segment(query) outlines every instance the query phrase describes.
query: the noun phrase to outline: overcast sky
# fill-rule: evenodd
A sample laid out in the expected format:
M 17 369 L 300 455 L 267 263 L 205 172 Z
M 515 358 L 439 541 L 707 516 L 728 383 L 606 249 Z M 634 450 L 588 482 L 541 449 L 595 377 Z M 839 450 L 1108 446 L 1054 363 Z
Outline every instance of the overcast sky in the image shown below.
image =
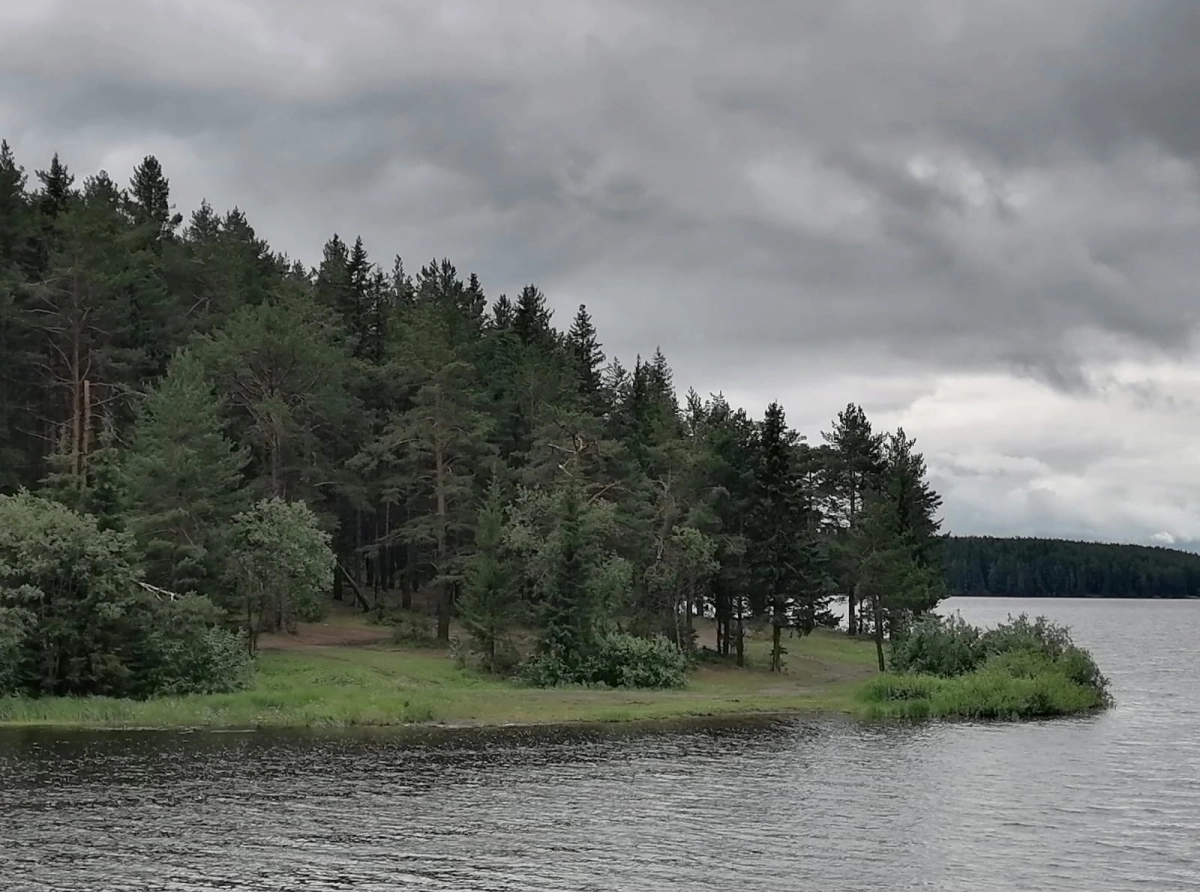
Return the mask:
M 1192 0 L 399 0 L 46 0 L 0 3 L 0 129 L 30 172 L 57 151 L 78 175 L 105 169 L 122 183 L 145 153 L 160 157 L 185 214 L 205 196 L 220 210 L 238 204 L 271 245 L 311 264 L 330 234 L 361 235 L 378 262 L 400 253 L 413 269 L 437 254 L 479 273 L 491 297 L 533 281 L 545 290 L 563 326 L 581 301 L 590 307 L 608 351 L 627 362 L 662 345 L 683 390 L 720 391 L 757 414 L 774 398 L 813 441 L 841 406 L 856 400 L 880 426 L 903 425 L 927 455 L 951 531 L 1191 544 L 1200 540 L 1200 366 L 1194 338 L 1200 305 L 1200 2 Z

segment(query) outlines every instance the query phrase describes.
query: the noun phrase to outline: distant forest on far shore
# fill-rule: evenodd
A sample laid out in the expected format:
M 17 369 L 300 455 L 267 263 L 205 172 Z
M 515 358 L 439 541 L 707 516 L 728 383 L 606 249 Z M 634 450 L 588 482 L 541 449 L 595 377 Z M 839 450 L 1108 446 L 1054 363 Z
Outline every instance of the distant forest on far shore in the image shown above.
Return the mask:
M 1200 597 L 1200 554 L 1162 547 L 1097 543 L 1052 539 L 961 536 L 947 538 L 945 548 L 947 590 L 949 595 L 989 595 L 1039 597 L 1185 598 Z

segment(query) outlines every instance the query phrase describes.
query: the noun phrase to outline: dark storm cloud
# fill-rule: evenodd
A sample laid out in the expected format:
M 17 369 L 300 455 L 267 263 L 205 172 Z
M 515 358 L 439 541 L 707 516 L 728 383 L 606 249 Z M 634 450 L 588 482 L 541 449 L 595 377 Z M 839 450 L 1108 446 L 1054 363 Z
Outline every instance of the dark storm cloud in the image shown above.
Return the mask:
M 882 411 L 915 388 L 886 389 L 885 377 L 988 370 L 1028 377 L 1078 396 L 1100 393 L 1089 366 L 1121 356 L 1095 333 L 1113 335 L 1125 351 L 1183 354 L 1196 328 L 1200 274 L 1200 115 L 1200 4 L 1187 0 L 742 0 L 485 0 L 440 2 L 253 0 L 65 0 L 0 7 L 0 127 L 28 167 L 43 167 L 54 148 L 80 173 L 158 153 L 185 208 L 207 195 L 219 208 L 239 204 L 273 245 L 311 262 L 330 233 L 361 234 L 379 262 L 401 252 L 411 268 L 443 253 L 481 276 L 492 295 L 535 280 L 563 315 L 588 302 L 609 351 L 627 361 L 662 344 L 683 383 L 744 394 L 758 409 L 771 395 L 820 393 L 820 414 L 862 395 L 827 391 L 815 378 L 871 372 Z
M 1069 389 L 1082 386 L 1079 359 L 1064 348 L 1064 333 L 1090 326 L 1177 350 L 1195 324 L 1191 295 L 1200 244 L 1195 193 L 1200 121 L 1192 112 L 1200 77 L 1200 6 L 1191 2 L 916 0 L 912 2 L 556 2 L 534 3 L 233 2 L 156 4 L 111 0 L 6 12 L 0 51 L 8 126 L 19 143 L 85 158 L 104 138 L 161 153 L 156 136 L 189 145 L 198 164 L 169 171 L 182 193 L 235 199 L 276 245 L 311 260 L 331 230 L 362 232 L 379 256 L 450 254 L 500 289 L 536 279 L 566 311 L 576 299 L 592 302 L 620 353 L 677 342 L 676 361 L 690 368 L 710 350 L 824 350 L 855 334 L 880 350 L 951 367 L 992 363 Z M 726 344 L 680 332 L 679 313 L 714 315 Z

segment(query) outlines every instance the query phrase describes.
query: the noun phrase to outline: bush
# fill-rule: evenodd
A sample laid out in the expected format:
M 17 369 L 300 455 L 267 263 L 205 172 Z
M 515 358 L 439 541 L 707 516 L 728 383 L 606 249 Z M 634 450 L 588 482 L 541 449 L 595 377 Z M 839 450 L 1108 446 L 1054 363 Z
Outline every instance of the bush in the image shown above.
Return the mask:
M 33 621 L 33 615 L 27 610 L 0 606 L 0 698 L 17 692 L 20 677 L 19 664 L 26 635 Z
M 1023 614 L 985 631 L 966 623 L 958 614 L 950 618 L 926 617 L 913 626 L 905 637 L 894 642 L 891 651 L 890 668 L 895 672 L 933 675 L 945 678 L 959 677 L 989 665 L 1009 667 L 1025 673 L 1022 677 L 1029 677 L 1052 669 L 1077 684 L 1094 691 L 1102 698 L 1107 698 L 1108 683 L 1089 652 L 1073 643 L 1067 628 L 1053 623 L 1042 616 L 1033 621 Z M 1011 655 L 1009 659 L 995 662 L 997 657 Z
M 981 633 L 978 628 L 967 623 L 957 614 L 948 618 L 927 616 L 913 624 L 906 635 L 893 641 L 890 657 L 890 668 L 895 672 L 952 677 L 972 671 L 983 661 L 980 646 Z
M 395 644 L 413 647 L 433 647 L 438 643 L 431 619 L 428 614 L 416 612 L 400 612 L 392 622 L 392 640 Z
M 522 674 L 523 679 L 534 686 L 549 687 L 564 684 L 601 684 L 610 687 L 641 688 L 675 688 L 684 686 L 689 665 L 688 658 L 678 646 L 662 636 L 644 638 L 620 632 L 613 632 L 599 637 L 593 654 L 573 665 L 548 653 L 536 654 L 524 663 Z
M 151 607 L 147 632 L 140 656 L 139 692 L 145 696 L 166 695 L 227 693 L 248 687 L 253 679 L 253 665 L 244 636 L 219 627 L 220 611 L 203 596 L 186 596 L 174 600 L 157 602 Z
M 941 686 L 940 678 L 927 675 L 880 675 L 869 680 L 860 691 L 861 698 L 868 702 L 877 703 L 908 701 L 930 700 Z
M 1031 621 L 1023 614 L 984 632 L 958 618 L 927 617 L 914 625 L 906 636 L 893 643 L 890 664 L 896 674 L 877 677 L 863 686 L 858 695 L 870 714 L 915 717 L 928 715 L 1003 719 L 1069 715 L 1109 705 L 1108 684 L 1089 652 L 1074 645 L 1067 629 L 1042 618 Z
M 600 640 L 598 651 L 593 661 L 593 680 L 614 687 L 645 688 L 676 688 L 685 686 L 689 660 L 680 648 L 665 637 L 642 638 L 623 633 L 611 633 Z

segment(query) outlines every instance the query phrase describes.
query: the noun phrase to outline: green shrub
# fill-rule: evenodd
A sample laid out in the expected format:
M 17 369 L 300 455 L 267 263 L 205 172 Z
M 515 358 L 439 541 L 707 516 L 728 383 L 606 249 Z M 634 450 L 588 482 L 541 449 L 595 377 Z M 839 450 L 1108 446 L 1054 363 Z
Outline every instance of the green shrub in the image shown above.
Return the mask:
M 957 614 L 947 619 L 932 615 L 923 618 L 912 625 L 904 636 L 896 639 L 891 647 L 890 667 L 894 672 L 951 677 L 973 671 L 982 661 L 982 652 L 980 648 L 981 630 L 967 623 Z
M 535 654 L 523 664 L 521 675 L 526 682 L 543 688 L 566 684 L 604 685 L 609 687 L 640 688 L 677 688 L 685 685 L 690 661 L 679 647 L 663 636 L 644 638 L 621 632 L 612 632 L 598 637 L 594 652 L 573 665 L 549 653 Z
M 1042 616 L 1033 621 L 1023 614 L 987 630 L 981 630 L 967 623 L 958 615 L 949 618 L 927 617 L 914 624 L 908 634 L 892 643 L 890 665 L 893 672 L 954 678 L 988 667 L 1006 668 L 1009 674 L 1021 677 L 1034 677 L 1051 670 L 1094 692 L 1103 700 L 1107 699 L 1108 681 L 1101 673 L 1090 653 L 1074 644 L 1067 628 L 1053 623 Z
M 598 651 L 593 660 L 592 681 L 603 683 L 611 687 L 646 688 L 676 688 L 685 686 L 689 660 L 680 648 L 665 637 L 642 638 L 624 633 L 611 633 L 600 639 Z
M 869 680 L 860 691 L 861 698 L 868 702 L 877 703 L 922 700 L 930 701 L 943 682 L 939 678 L 927 675 L 879 675 Z
M 945 681 L 932 699 L 932 713 L 936 715 L 980 719 L 1011 719 L 1062 716 L 1083 712 L 1105 705 L 1098 693 L 1075 683 L 1058 671 L 1046 671 L 1030 676 L 1016 676 L 1002 666 L 983 670 Z
M 146 634 L 139 656 L 137 692 L 145 696 L 226 693 L 247 688 L 253 680 L 253 665 L 244 636 L 219 626 L 221 613 L 206 597 L 186 596 L 171 600 L 155 602 L 151 607 Z
M 416 612 L 402 612 L 396 616 L 392 624 L 392 640 L 395 644 L 413 647 L 434 647 L 437 643 L 436 635 L 432 623 L 431 618 L 428 614 Z
M 859 698 L 869 715 L 906 717 L 947 716 L 977 719 L 1010 719 L 1070 715 L 1109 705 L 1108 684 L 1089 652 L 1072 644 L 1068 629 L 1041 618 L 1031 621 L 1023 614 L 984 632 L 958 618 L 927 617 L 916 623 L 904 637 L 893 643 L 891 657 L 892 674 L 873 678 L 859 690 Z

